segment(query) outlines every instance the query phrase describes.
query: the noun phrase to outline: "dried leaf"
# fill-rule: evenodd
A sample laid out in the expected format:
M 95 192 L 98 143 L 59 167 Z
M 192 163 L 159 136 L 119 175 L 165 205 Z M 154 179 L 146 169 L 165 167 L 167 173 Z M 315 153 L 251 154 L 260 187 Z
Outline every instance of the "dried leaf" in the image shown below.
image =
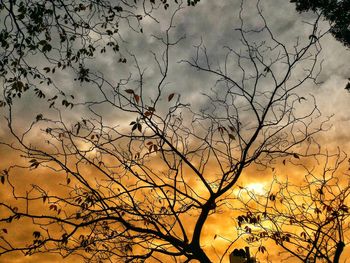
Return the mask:
M 258 252 L 259 251 L 262 253 L 264 253 L 266 250 L 265 246 L 261 246 L 258 248 Z
M 140 100 L 140 96 L 136 94 L 134 94 L 134 98 L 137 104 L 138 104 Z
M 170 102 L 173 98 L 175 94 L 173 93 L 171 93 L 168 97 L 168 102 Z
M 33 234 L 34 238 L 37 239 L 41 236 L 41 233 L 38 231 L 34 231 Z
M 125 92 L 129 94 L 134 94 L 134 90 L 130 89 L 126 89 Z
M 295 153 L 293 155 L 294 158 L 300 159 L 299 155 Z
M 81 126 L 79 122 L 76 124 L 77 128 L 76 134 L 78 135 L 80 131 Z

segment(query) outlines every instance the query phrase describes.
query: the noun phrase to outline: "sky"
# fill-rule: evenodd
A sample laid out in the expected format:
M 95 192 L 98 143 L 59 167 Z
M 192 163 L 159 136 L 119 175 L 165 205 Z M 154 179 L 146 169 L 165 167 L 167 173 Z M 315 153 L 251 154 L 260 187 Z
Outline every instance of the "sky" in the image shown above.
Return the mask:
M 239 15 L 240 1 L 225 0 L 217 1 L 202 0 L 196 7 L 185 7 L 176 14 L 170 34 L 170 39 L 176 40 L 184 37 L 181 41 L 170 49 L 169 58 L 170 63 L 168 76 L 163 86 L 162 99 L 159 103 L 159 112 L 166 112 L 169 104 L 178 99 L 183 103 L 190 105 L 191 110 L 197 112 L 207 108 L 220 116 L 222 108 L 218 107 L 217 112 L 211 108 L 208 96 L 222 96 L 225 86 L 216 85 L 217 77 L 204 72 L 199 72 L 184 62 L 196 56 L 196 46 L 203 43 L 213 68 L 223 68 L 228 48 L 244 52 L 238 29 L 240 25 Z M 316 82 L 307 81 L 296 90 L 297 95 L 308 97 L 308 101 L 296 105 L 295 111 L 302 114 L 311 109 L 313 96 L 322 118 L 314 118 L 316 122 L 329 116 L 333 116 L 327 124 L 327 131 L 315 136 L 324 151 L 335 152 L 338 148 L 345 153 L 350 153 L 350 93 L 344 89 L 350 75 L 350 52 L 329 34 L 322 37 L 319 44 L 322 48 L 319 58 L 322 66 Z M 118 57 L 110 54 L 98 54 L 86 65 L 94 72 L 102 72 L 107 82 L 114 83 L 131 76 L 130 80 L 124 88 L 132 89 L 139 93 L 138 69 L 135 65 L 135 57 L 143 75 L 143 94 L 146 104 L 156 100 L 157 92 L 156 87 L 161 78 L 158 66 L 154 59 L 155 55 L 160 58 L 163 45 L 153 36 L 163 36 L 170 22 L 169 12 L 162 10 L 154 12 L 160 24 L 145 16 L 141 22 L 143 29 L 143 34 L 134 32 L 127 27 L 122 27 L 120 34 L 123 40 L 123 50 L 128 56 L 128 62 L 124 64 L 118 63 Z M 58 72 L 51 76 L 63 92 L 74 95 L 75 108 L 63 110 L 60 117 L 55 110 L 47 108 L 46 102 L 38 100 L 33 93 L 28 93 L 15 102 L 13 109 L 15 131 L 21 133 L 25 132 L 39 113 L 43 114 L 45 118 L 55 119 L 61 117 L 68 127 L 83 119 L 103 117 L 103 123 L 107 126 L 118 126 L 121 130 L 129 129 L 129 123 L 135 120 L 135 115 L 112 109 L 105 104 L 94 105 L 95 115 L 88 111 L 83 102 L 103 100 L 103 96 L 90 84 L 76 82 L 74 72 L 67 70 Z M 315 20 L 315 14 L 311 13 L 298 14 L 294 9 L 294 5 L 287 1 L 267 0 L 260 3 L 260 7 L 268 25 L 276 38 L 291 49 L 299 40 L 300 44 L 307 42 L 310 34 L 310 22 Z M 216 260 L 215 249 L 222 253 L 223 248 L 226 244 L 225 238 L 233 239 L 235 235 L 233 224 L 234 214 L 227 214 L 228 220 L 220 221 L 221 214 L 211 217 L 205 230 L 205 245 L 214 261 Z M 13 177 L 16 185 L 22 185 L 17 191 L 25 193 L 35 183 L 46 185 L 55 194 L 65 190 L 61 186 L 66 177 L 53 177 L 43 169 L 26 173 L 19 172 Z M 271 169 L 260 170 L 254 166 L 242 174 L 239 184 L 256 191 L 262 191 L 271 181 Z M 244 1 L 242 17 L 246 29 L 258 30 L 264 24 L 256 11 L 256 0 Z M 14 254 L 0 258 L 0 262 L 46 262 L 59 259 L 54 255 L 41 254 L 30 257 Z M 22 159 L 18 159 L 18 154 L 3 146 L 0 149 L 0 168 L 4 169 L 15 161 L 21 164 L 25 163 Z M 34 129 L 24 137 L 25 142 L 36 147 L 45 147 L 42 143 L 50 138 L 38 129 Z M 14 240 L 24 240 L 30 236 L 29 221 L 20 226 L 7 227 Z M 1 116 L 0 129 L 0 141 L 10 143 L 12 139 L 9 135 L 5 119 L 7 109 L 3 107 L 0 111 Z M 242 75 L 234 58 L 230 57 L 227 63 L 227 75 L 238 80 Z M 276 173 L 288 173 L 294 182 L 298 182 L 298 178 L 293 177 L 296 171 L 286 171 L 279 161 L 270 166 L 276 168 Z M 267 34 L 259 33 L 251 36 L 250 41 L 257 43 L 263 41 Z M 242 110 L 242 120 L 249 129 L 251 113 Z M 303 74 L 303 65 L 291 77 L 291 82 L 296 82 Z M 33 56 L 32 63 L 43 68 L 46 62 L 40 57 Z M 192 121 L 190 112 L 184 111 L 182 118 L 183 123 L 189 125 Z M 0 198 L 9 202 L 9 189 L 2 189 L 0 193 Z M 56 91 L 49 87 L 41 86 L 49 98 L 54 96 Z M 207 170 L 215 174 L 219 169 L 209 162 Z M 322 33 L 327 29 L 327 23 L 322 21 L 319 28 Z M 270 260 L 278 262 L 278 255 L 271 251 Z M 109 97 L 113 93 L 107 85 L 102 88 Z M 202 187 L 194 182 L 189 182 L 201 193 Z M 67 258 L 59 262 L 74 262 L 77 258 Z M 263 89 L 269 90 L 270 81 L 265 81 Z M 174 94 L 174 99 L 170 102 L 166 100 L 170 94 Z M 94 174 L 85 167 L 83 170 L 86 175 Z M 205 132 L 206 127 L 200 127 L 199 134 Z M 83 150 L 90 146 L 78 143 Z M 283 72 L 284 68 L 273 68 L 277 72 Z M 195 157 L 193 161 L 202 161 L 201 157 Z M 223 237 L 213 240 L 214 234 Z M 45 129 L 45 123 L 36 127 Z M 247 63 L 247 73 L 251 69 Z M 201 56 L 200 62 L 205 62 Z M 238 105 L 243 102 L 237 101 Z

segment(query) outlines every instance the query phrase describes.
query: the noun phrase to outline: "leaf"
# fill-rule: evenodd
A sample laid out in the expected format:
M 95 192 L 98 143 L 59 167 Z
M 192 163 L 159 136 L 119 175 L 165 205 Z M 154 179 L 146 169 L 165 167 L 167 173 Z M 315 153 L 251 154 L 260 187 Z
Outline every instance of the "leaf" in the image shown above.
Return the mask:
M 287 164 L 286 163 L 286 160 L 283 160 L 283 165 Z
M 5 182 L 5 176 L 1 176 L 0 179 L 2 184 L 6 183 Z
M 42 48 L 42 52 L 45 52 L 43 53 L 51 51 L 52 47 L 51 45 L 47 43 L 48 44 L 45 44 Z
M 170 102 L 173 98 L 175 94 L 173 93 L 171 93 L 168 97 L 168 102 Z
M 35 90 L 34 88 L 35 93 L 37 96 L 37 97 L 41 98 L 45 98 L 46 96 L 40 89 L 36 88 Z
M 5 107 L 6 106 L 6 102 L 1 100 L 0 101 L 0 107 Z
M 350 82 L 348 82 L 345 88 L 346 90 L 350 92 Z
M 142 126 L 139 122 L 137 125 L 137 127 L 140 133 L 142 130 Z
M 34 238 L 37 239 L 41 236 L 41 233 L 38 231 L 34 231 L 33 234 Z
M 344 211 L 342 212 L 348 213 L 349 211 L 349 210 L 348 206 L 347 206 L 343 204 L 343 205 L 340 206 L 340 210 Z
M 75 125 L 77 126 L 76 134 L 78 135 L 80 131 L 81 126 L 79 122 Z
M 7 229 L 3 228 L 2 230 L 5 234 L 9 234 L 8 233 Z
M 125 92 L 129 94 L 134 94 L 134 90 L 130 89 L 126 89 Z
M 43 119 L 43 114 L 38 114 L 36 117 L 36 122 L 37 122 Z
M 266 250 L 265 246 L 259 246 L 258 251 L 262 253 L 264 253 Z
M 229 134 L 229 138 L 233 140 L 235 140 L 235 136 L 233 134 Z
M 48 100 L 48 101 L 52 101 L 57 99 L 58 96 L 56 94 L 55 96 L 49 99 Z
M 315 214 L 320 214 L 321 212 L 321 210 L 320 209 L 316 207 L 314 210 Z
M 69 178 L 67 178 L 67 185 L 69 185 L 71 181 L 71 179 Z
M 134 93 L 134 98 L 137 104 L 139 103 L 140 97 L 139 95 L 135 94 Z
M 40 163 L 35 159 L 34 159 L 30 160 L 31 165 L 29 166 L 34 169 L 38 167 Z
M 306 98 L 304 97 L 300 97 L 298 100 L 300 104 L 302 101 L 303 100 L 307 101 L 306 100 Z
M 300 159 L 299 155 L 295 153 L 293 153 L 293 157 L 297 159 Z

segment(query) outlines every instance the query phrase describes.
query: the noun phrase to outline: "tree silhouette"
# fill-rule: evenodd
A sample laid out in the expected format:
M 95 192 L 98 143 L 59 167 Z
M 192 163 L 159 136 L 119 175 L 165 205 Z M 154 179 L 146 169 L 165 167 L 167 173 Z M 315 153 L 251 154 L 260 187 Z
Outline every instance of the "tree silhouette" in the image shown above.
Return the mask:
M 215 261 L 202 244 L 210 217 L 224 212 L 236 188 L 237 181 L 248 168 L 254 165 L 267 169 L 277 158 L 290 156 L 299 159 L 319 153 L 311 150 L 311 136 L 327 128 L 327 118 L 322 118 L 313 98 L 298 95 L 297 89 L 317 77 L 321 34 L 317 29 L 317 21 L 310 27 L 310 34 L 318 37 L 301 39 L 291 46 L 281 42 L 274 36 L 257 3 L 257 13 L 261 28 L 250 29 L 244 22 L 242 2 L 238 29 L 234 33 L 241 41 L 241 47 L 226 47 L 226 60 L 215 66 L 202 42 L 194 47 L 196 56 L 181 63 L 193 74 L 210 75 L 217 79 L 211 91 L 203 91 L 206 102 L 205 108 L 197 109 L 189 104 L 178 91 L 169 90 L 167 84 L 173 64 L 173 51 L 183 38 L 176 33 L 175 17 L 183 8 L 182 2 L 167 7 L 168 25 L 164 31 L 151 37 L 158 45 L 152 54 L 157 76 L 148 83 L 145 68 L 153 62 L 141 62 L 136 54 L 126 49 L 124 53 L 115 48 L 120 44 L 113 38 L 116 19 L 135 22 L 138 27 L 142 25 L 136 11 L 130 12 L 116 7 L 109 13 L 109 2 L 92 2 L 92 7 L 73 2 L 47 1 L 32 8 L 40 8 L 32 24 L 42 31 L 33 30 L 34 37 L 27 27 L 24 31 L 17 23 L 29 20 L 27 11 L 20 12 L 21 4 L 17 2 L 17 13 L 13 14 L 13 0 L 4 7 L 14 24 L 8 42 L 21 41 L 25 46 L 6 45 L 8 62 L 5 77 L 3 106 L 6 116 L 8 135 L 0 144 L 10 152 L 19 154 L 3 171 L 1 177 L 2 189 L 13 198 L 0 201 L 2 234 L 0 244 L 0 255 L 18 251 L 28 255 L 51 252 L 64 256 L 79 255 L 89 262 L 143 262 L 149 260 L 163 262 L 197 260 L 201 262 Z M 89 44 L 113 40 L 111 48 L 123 55 L 118 58 L 120 69 L 131 72 L 125 78 L 121 72 L 119 81 L 87 62 L 86 56 L 97 62 L 98 58 L 93 55 L 98 46 L 89 47 Z M 58 68 L 65 70 L 80 85 L 75 92 L 61 79 L 53 80 Z M 30 240 L 12 240 L 10 228 L 23 225 L 32 235 Z M 37 72 L 36 53 L 30 50 L 31 44 L 46 57 L 45 75 Z M 23 117 L 16 107 L 26 100 L 30 95 L 33 112 Z M 62 41 L 60 31 L 66 20 L 72 27 L 65 29 L 66 35 Z M 53 3 L 64 14 L 58 17 L 51 12 Z M 46 82 L 33 84 L 37 74 Z M 54 39 L 62 43 L 56 48 L 50 43 Z M 46 35 L 48 21 L 53 31 Z M 110 52 L 103 46 L 99 46 L 101 53 Z M 96 31 L 101 22 L 105 31 Z M 22 181 L 29 177 L 33 180 L 27 184 Z M 26 44 L 31 37 L 36 43 Z M 73 44 L 75 37 L 81 44 Z M 303 104 L 303 111 L 295 110 Z M 138 8 L 145 6 L 135 3 Z M 91 22 L 89 26 L 82 22 Z
M 265 252 L 267 247 L 263 245 L 270 240 L 283 249 L 281 260 L 292 256 L 299 259 L 303 262 L 340 262 L 340 257 L 348 241 L 347 234 L 349 230 L 349 208 L 347 204 L 350 192 L 349 181 L 349 174 L 343 171 L 348 160 L 343 154 L 339 153 L 333 156 L 319 156 L 317 165 L 310 168 L 299 164 L 306 172 L 305 176 L 295 183 L 291 177 L 284 179 L 275 176 L 273 182 L 267 188 L 266 192 L 261 194 L 245 189 L 241 189 L 239 198 L 243 205 L 241 210 L 243 213 L 237 217 L 238 227 L 249 243 L 258 247 L 259 252 Z M 317 166 L 323 166 L 321 172 Z
M 340 1 L 334 0 L 317 0 L 313 1 L 305 0 L 292 0 L 289 2 L 295 3 L 297 11 L 301 12 L 310 11 L 317 12 L 323 15 L 325 19 L 329 21 L 331 25 L 330 31 L 334 37 L 344 45 L 350 48 L 350 2 L 347 0 Z
M 79 69 L 80 75 L 77 79 L 88 81 L 88 78 L 84 78 L 86 73 L 84 66 L 86 60 L 93 58 L 98 54 L 109 52 L 115 53 L 119 58 L 120 62 L 126 63 L 126 57 L 119 51 L 124 42 L 119 31 L 128 30 L 142 34 L 143 30 L 141 22 L 144 18 L 156 19 L 152 14 L 161 8 L 167 10 L 173 1 L 138 0 L 112 1 L 101 0 L 95 1 L 62 1 L 58 0 L 48 1 L 39 0 L 33 1 L 29 0 L 19 1 L 6 0 L 1 2 L 0 11 L 1 21 L 0 42 L 2 49 L 0 64 L 0 75 L 6 75 L 7 82 L 13 83 L 13 93 L 18 96 L 31 87 L 35 88 L 36 84 L 44 82 L 48 85 L 53 85 L 51 77 L 47 77 L 47 73 L 68 68 Z M 51 65 L 40 69 L 32 62 L 39 59 L 45 60 Z M 195 5 L 200 0 L 188 0 L 187 5 Z M 38 96 L 42 96 L 42 91 L 38 89 Z M 7 103 L 2 100 L 1 104 Z

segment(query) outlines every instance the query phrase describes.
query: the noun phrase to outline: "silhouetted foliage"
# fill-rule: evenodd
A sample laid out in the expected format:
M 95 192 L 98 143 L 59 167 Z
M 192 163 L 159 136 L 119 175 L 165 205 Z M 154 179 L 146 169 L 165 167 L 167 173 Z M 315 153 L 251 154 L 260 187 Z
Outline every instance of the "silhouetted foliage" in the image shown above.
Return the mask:
M 0 76 L 6 76 L 6 82 L 12 84 L 13 88 L 6 91 L 13 96 L 21 97 L 22 93 L 39 84 L 53 85 L 52 80 L 47 73 L 54 73 L 59 70 L 72 69 L 76 70 L 77 80 L 82 82 L 90 81 L 87 77 L 88 71 L 85 64 L 87 60 L 94 59 L 95 55 L 111 52 L 118 54 L 120 62 L 126 63 L 125 55 L 120 50 L 123 40 L 119 31 L 128 30 L 143 34 L 142 19 L 147 18 L 156 19 L 151 15 L 155 10 L 162 9 L 168 10 L 171 5 L 177 5 L 177 0 L 170 1 L 164 0 L 132 0 L 118 1 L 100 0 L 96 1 L 84 0 L 73 0 L 65 1 L 55 0 L 51 1 L 41 0 L 23 0 L 19 1 L 3 0 L 0 5 L 0 45 L 2 49 L 0 57 Z M 47 66 L 40 68 L 32 61 L 41 59 L 46 60 Z M 188 0 L 187 4 L 194 7 L 200 0 Z M 0 101 L 0 106 L 12 101 Z M 38 87 L 39 97 L 44 95 Z M 66 106 L 73 105 L 68 102 Z
M 346 46 L 350 47 L 350 0 L 292 0 L 289 2 L 296 3 L 296 10 L 300 12 L 310 11 L 309 10 L 320 13 L 330 22 L 331 26 L 330 30 L 333 36 L 339 41 Z

